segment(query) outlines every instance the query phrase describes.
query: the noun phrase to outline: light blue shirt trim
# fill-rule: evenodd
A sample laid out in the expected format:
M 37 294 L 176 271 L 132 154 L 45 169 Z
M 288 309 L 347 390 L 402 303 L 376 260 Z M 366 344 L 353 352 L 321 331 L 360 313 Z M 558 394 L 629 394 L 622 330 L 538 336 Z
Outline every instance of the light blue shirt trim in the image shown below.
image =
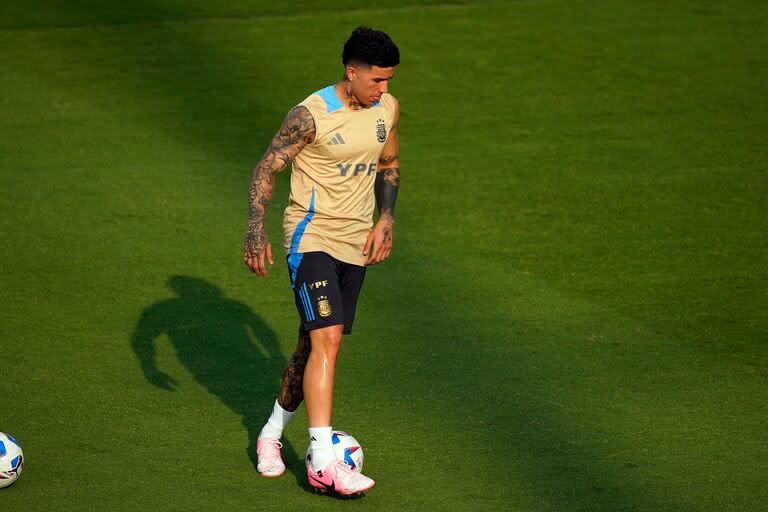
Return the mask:
M 313 93 L 317 94 L 322 97 L 326 104 L 328 114 L 331 113 L 342 108 L 344 106 L 335 93 L 334 86 L 333 84 Z M 380 106 L 380 101 L 378 101 L 372 105 L 378 107 Z
M 334 85 L 332 84 L 323 89 L 320 90 L 315 93 L 322 97 L 326 104 L 327 112 L 330 113 L 342 108 L 343 106 L 341 102 L 335 93 L 334 89 Z
M 295 284 L 298 268 L 303 257 L 303 254 L 298 252 L 301 239 L 307 226 L 311 221 L 315 212 L 315 190 L 313 186 L 309 209 L 309 210 L 303 219 L 298 223 L 292 236 L 291 243 L 289 250 L 288 260 L 288 264 L 291 276 L 291 286 L 295 288 Z

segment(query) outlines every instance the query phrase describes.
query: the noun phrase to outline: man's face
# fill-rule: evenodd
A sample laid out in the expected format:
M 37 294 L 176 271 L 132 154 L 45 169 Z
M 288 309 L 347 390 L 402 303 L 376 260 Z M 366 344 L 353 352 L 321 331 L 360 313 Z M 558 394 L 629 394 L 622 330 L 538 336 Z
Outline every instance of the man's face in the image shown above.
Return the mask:
M 365 106 L 369 106 L 380 100 L 383 93 L 388 92 L 389 82 L 395 75 L 396 66 L 384 68 L 376 66 L 354 66 L 350 65 L 347 69 L 347 74 L 352 80 L 352 92 L 357 99 Z

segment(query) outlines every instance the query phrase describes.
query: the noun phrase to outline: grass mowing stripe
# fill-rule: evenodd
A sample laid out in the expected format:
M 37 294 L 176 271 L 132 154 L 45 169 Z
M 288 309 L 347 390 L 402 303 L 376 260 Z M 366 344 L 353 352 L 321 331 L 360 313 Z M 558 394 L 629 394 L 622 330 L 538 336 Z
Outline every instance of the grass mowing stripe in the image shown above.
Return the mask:
M 326 17 L 327 2 L 304 1 L 292 3 L 290 12 L 278 9 L 270 12 L 255 13 L 246 9 L 237 14 L 225 15 L 218 14 L 196 15 L 183 12 L 175 12 L 159 19 L 148 14 L 161 5 L 157 2 L 150 2 L 142 8 L 135 9 L 130 12 L 119 13 L 129 19 L 118 19 L 107 22 L 77 23 L 44 23 L 37 25 L 20 25 L 17 18 L 29 15 L 28 11 L 14 15 L 0 13 L 0 32 L 65 30 L 70 29 L 95 29 L 128 26 L 149 26 L 156 27 L 164 25 L 183 23 L 255 22 L 279 19 Z M 332 7 L 337 10 L 343 9 L 345 14 L 356 16 L 378 14 L 394 14 L 413 11 L 455 9 L 483 4 L 504 4 L 493 0 L 480 0 L 447 2 L 442 0 L 432 1 L 417 0 L 413 1 L 404 0 L 400 2 L 387 2 L 387 7 L 379 7 L 374 4 L 362 8 L 358 1 L 336 2 Z M 92 9 L 78 10 L 76 5 L 69 5 L 67 15 L 78 17 L 90 17 Z M 14 22 L 2 22 L 3 18 L 14 18 Z M 141 19 L 142 12 L 148 19 Z M 312 9 L 317 9 L 312 12 L 303 12 Z M 130 19 L 138 14 L 138 19 Z M 113 17 L 116 13 L 110 13 Z

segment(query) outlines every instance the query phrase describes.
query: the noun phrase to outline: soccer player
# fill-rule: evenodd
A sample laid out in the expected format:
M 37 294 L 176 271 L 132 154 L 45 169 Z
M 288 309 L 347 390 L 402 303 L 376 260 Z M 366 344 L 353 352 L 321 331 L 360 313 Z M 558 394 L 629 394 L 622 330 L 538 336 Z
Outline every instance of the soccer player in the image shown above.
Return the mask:
M 308 467 L 308 482 L 315 488 L 347 495 L 360 493 L 374 486 L 374 480 L 353 471 L 333 453 L 331 420 L 336 359 L 343 335 L 351 333 L 357 302 L 367 267 L 388 259 L 392 246 L 394 210 L 399 185 L 398 102 L 387 92 L 399 61 L 399 49 L 386 33 L 358 26 L 345 43 L 342 56 L 344 79 L 312 94 L 289 112 L 252 176 L 247 234 L 244 243 L 244 261 L 257 276 L 267 276 L 266 262 L 273 264 L 272 250 L 263 225 L 266 209 L 273 193 L 276 175 L 292 163 L 290 198 L 284 216 L 283 229 L 289 276 L 300 320 L 298 344 L 282 376 L 282 384 L 272 413 L 257 439 L 257 470 L 264 476 L 280 476 L 285 468 L 280 452 L 282 432 L 301 402 L 305 401 L 309 429 L 311 457 Z M 378 221 L 373 223 L 374 208 L 378 207 Z

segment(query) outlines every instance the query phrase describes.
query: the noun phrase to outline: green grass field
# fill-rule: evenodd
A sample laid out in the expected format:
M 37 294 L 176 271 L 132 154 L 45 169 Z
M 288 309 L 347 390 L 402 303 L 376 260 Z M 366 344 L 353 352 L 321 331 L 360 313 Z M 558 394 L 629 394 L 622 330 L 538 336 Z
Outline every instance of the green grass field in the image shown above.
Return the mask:
M 0 429 L 20 439 L 28 462 L 18 483 L 0 492 L 0 511 L 142 510 L 633 511 L 763 511 L 768 509 L 768 354 L 768 3 L 757 1 L 667 1 L 370 2 L 228 2 L 226 7 L 194 0 L 107 2 L 8 1 L 0 9 L 0 348 Z M 283 365 L 295 345 L 297 320 L 284 262 L 280 257 L 264 281 L 252 277 L 241 260 L 250 174 L 287 110 L 311 92 L 341 77 L 341 44 L 358 23 L 387 30 L 401 48 L 402 62 L 391 90 L 400 99 L 402 179 L 392 259 L 368 273 L 353 335 L 343 342 L 333 426 L 350 431 L 364 444 L 367 471 L 378 483 L 362 500 L 344 501 L 312 494 L 305 482 L 306 423 L 302 409 L 285 434 L 286 475 L 264 480 L 253 471 L 253 442 L 273 403 Z M 266 228 L 278 248 L 288 173 L 281 175 Z M 176 381 L 172 391 L 153 385 L 163 372 Z

